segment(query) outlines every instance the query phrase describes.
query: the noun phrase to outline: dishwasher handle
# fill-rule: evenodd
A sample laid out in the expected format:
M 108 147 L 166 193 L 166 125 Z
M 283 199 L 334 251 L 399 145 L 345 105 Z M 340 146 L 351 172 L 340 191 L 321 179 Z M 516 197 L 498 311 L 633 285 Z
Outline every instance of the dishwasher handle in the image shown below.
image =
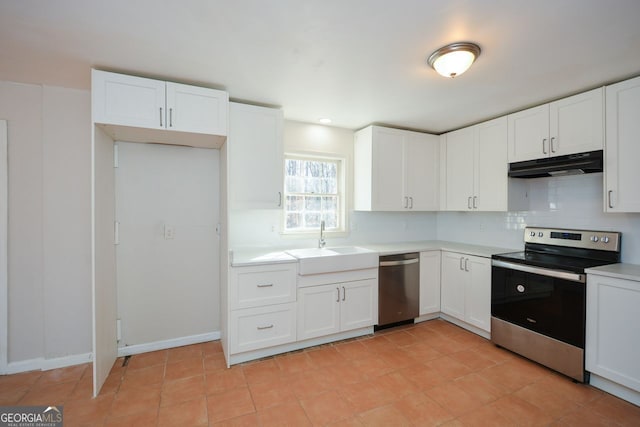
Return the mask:
M 401 260 L 393 261 L 380 261 L 379 265 L 380 267 L 395 266 L 407 265 L 417 263 L 420 261 L 419 258 L 414 258 L 412 259 Z

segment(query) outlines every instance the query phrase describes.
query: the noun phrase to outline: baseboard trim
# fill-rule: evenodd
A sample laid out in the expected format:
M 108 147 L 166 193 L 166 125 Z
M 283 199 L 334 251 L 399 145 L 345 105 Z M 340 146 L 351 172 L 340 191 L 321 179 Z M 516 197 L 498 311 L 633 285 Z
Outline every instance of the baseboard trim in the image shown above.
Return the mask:
M 208 333 L 188 336 L 165 340 L 141 344 L 137 344 L 118 348 L 118 357 L 126 356 L 160 350 L 161 350 L 188 345 L 201 343 L 220 339 L 220 330 Z
M 87 363 L 91 363 L 93 359 L 92 353 L 84 353 L 82 354 L 72 355 L 61 357 L 48 359 L 42 358 L 37 358 L 21 361 L 8 363 L 5 371 L 0 374 L 12 374 L 37 370 L 49 370 Z
M 440 313 L 440 318 L 460 327 L 476 334 L 486 339 L 490 340 L 491 336 L 490 332 L 486 331 L 468 323 L 451 316 L 444 313 Z
M 629 402 L 640 407 L 640 392 L 636 391 L 593 373 L 591 373 L 589 384 L 597 388 Z

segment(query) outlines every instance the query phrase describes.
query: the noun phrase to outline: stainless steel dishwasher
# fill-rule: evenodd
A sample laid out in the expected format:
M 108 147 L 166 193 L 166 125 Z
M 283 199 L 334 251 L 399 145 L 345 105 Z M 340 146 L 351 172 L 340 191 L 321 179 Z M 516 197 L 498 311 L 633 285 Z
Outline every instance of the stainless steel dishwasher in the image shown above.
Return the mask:
M 399 255 L 380 256 L 379 261 L 379 322 L 377 328 L 383 327 L 402 322 L 411 321 L 419 316 L 419 253 L 408 253 Z

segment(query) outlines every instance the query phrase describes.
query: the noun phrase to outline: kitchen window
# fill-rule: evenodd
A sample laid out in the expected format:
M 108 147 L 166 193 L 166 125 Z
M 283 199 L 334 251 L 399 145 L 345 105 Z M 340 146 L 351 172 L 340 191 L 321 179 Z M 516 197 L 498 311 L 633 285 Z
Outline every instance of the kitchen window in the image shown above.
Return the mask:
M 325 220 L 325 230 L 330 231 L 344 231 L 345 216 L 344 201 L 343 163 L 342 159 L 285 155 L 285 174 L 284 193 L 285 197 L 284 212 L 284 232 L 316 232 L 320 227 L 321 220 Z

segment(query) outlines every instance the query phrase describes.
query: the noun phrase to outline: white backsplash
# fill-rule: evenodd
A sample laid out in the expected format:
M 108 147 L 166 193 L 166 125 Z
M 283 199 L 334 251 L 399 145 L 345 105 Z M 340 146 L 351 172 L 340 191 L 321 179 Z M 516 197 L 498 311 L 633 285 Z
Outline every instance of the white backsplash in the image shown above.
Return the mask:
M 622 262 L 640 264 L 640 214 L 603 213 L 603 186 L 601 173 L 532 179 L 528 181 L 529 211 L 500 213 L 456 212 L 438 212 L 437 239 L 510 248 L 521 250 L 523 246 L 523 227 L 528 226 L 535 226 L 616 231 L 622 232 Z
M 426 240 L 436 239 L 521 250 L 523 246 L 523 230 L 526 225 L 535 226 L 616 231 L 622 232 L 622 262 L 640 264 L 640 214 L 612 214 L 603 212 L 602 173 L 597 174 L 542 178 L 528 180 L 529 211 L 509 212 L 448 212 L 426 213 L 380 212 L 350 212 L 350 232 L 340 236 L 327 235 L 327 246 Z M 297 236 L 283 235 L 278 231 L 282 213 L 276 210 L 233 211 L 231 225 L 231 249 L 264 247 L 276 249 L 310 247 L 317 245 L 318 235 Z
M 383 243 L 409 241 L 430 240 L 436 239 L 437 213 L 371 212 L 351 212 L 349 220 L 351 231 L 338 236 L 328 233 L 326 237 L 327 246 L 336 246 L 371 243 Z M 286 248 L 316 247 L 320 233 L 305 236 L 283 235 L 278 231 L 281 218 L 281 212 L 274 210 L 252 210 L 250 211 L 234 211 L 230 226 L 231 238 L 230 245 L 231 249 L 266 247 L 277 249 Z

